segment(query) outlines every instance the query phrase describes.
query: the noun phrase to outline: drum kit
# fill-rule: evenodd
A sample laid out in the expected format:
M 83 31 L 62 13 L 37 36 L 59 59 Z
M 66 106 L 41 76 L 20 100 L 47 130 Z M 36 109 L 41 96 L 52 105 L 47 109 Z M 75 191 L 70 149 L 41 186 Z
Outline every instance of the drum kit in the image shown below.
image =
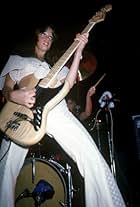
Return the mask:
M 17 179 L 15 194 L 15 206 L 18 207 L 33 207 L 31 206 L 40 207 L 46 207 L 44 206 L 51 207 L 72 207 L 72 203 L 73 195 L 76 190 L 73 187 L 73 183 L 71 171 L 71 165 L 67 162 L 65 162 L 65 165 L 58 162 L 56 158 L 52 155 L 51 157 L 47 158 L 40 153 L 40 143 L 36 144 L 37 149 L 33 154 L 33 150 L 29 151 L 29 152 L 26 159 L 22 169 Z M 58 155 L 56 157 L 59 157 L 59 153 Z

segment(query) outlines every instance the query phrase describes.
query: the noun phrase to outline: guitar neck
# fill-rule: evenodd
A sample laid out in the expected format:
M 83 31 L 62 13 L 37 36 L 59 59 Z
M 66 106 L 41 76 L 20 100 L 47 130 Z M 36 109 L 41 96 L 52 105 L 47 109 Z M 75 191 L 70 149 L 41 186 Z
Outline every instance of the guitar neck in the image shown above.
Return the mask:
M 73 54 L 79 45 L 80 44 L 79 41 L 74 41 L 72 44 L 60 58 L 54 65 L 51 69 L 47 76 L 39 82 L 39 85 L 42 87 L 46 88 L 50 86 L 52 82 L 56 77 L 58 73 L 70 58 Z M 90 19 L 88 24 L 81 33 L 89 33 L 95 24 L 104 20 L 106 13 L 112 9 L 112 6 L 109 4 L 104 7 L 98 12 Z

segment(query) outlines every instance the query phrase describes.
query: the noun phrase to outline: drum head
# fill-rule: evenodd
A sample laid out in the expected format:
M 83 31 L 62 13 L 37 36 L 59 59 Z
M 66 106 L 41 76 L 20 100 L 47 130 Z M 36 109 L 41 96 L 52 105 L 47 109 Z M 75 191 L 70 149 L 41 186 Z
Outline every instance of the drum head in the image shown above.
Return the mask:
M 23 167 L 17 179 L 15 194 L 15 199 L 19 198 L 16 202 L 16 207 L 31 207 L 35 206 L 35 201 L 33 197 L 32 198 L 32 193 L 40 180 L 44 180 L 51 185 L 54 191 L 54 196 L 53 194 L 52 198 L 46 199 L 42 204 L 41 202 L 41 207 L 57 207 L 62 206 L 67 203 L 67 190 L 64 178 L 56 166 L 48 161 L 38 158 L 27 158 Z M 27 192 L 31 192 L 30 193 L 31 196 L 25 195 L 27 196 L 22 196 L 22 193 L 27 191 Z

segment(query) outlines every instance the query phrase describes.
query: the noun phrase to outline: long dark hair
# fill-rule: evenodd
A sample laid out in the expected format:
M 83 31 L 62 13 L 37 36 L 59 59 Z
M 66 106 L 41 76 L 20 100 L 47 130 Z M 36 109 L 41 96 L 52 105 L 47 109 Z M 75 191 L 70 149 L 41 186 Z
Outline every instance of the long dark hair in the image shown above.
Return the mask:
M 49 28 L 51 28 L 53 32 L 53 42 L 56 41 L 57 38 L 54 27 L 52 24 L 49 24 L 45 25 L 40 25 L 34 29 L 33 27 L 31 31 L 29 32 L 31 33 L 25 34 L 24 38 L 21 39 L 23 40 L 18 41 L 15 46 L 11 53 L 13 55 L 19 55 L 23 57 L 35 57 L 35 47 L 38 37 L 39 34 L 44 32 Z M 46 57 L 47 59 L 47 54 Z

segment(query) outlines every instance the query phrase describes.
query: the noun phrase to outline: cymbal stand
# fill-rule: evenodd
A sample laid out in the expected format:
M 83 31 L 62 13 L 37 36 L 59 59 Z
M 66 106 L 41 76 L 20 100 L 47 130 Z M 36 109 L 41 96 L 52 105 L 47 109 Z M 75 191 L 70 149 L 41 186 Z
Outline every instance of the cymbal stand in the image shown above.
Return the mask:
M 113 132 L 113 122 L 112 113 L 109 107 L 107 106 L 109 105 L 106 105 L 105 110 L 106 125 L 107 129 L 107 134 L 109 149 L 110 162 L 110 166 L 112 173 L 113 174 L 115 179 L 116 179 L 116 171 L 115 162 L 114 147 Z M 111 118 L 110 125 L 110 130 L 109 127 L 109 119 L 108 112 L 110 115 L 110 120 Z
M 100 128 L 99 130 L 100 126 L 99 128 L 100 123 L 98 122 L 101 120 L 97 120 L 96 126 L 97 130 L 97 136 L 98 146 L 100 153 L 102 150 L 101 145 L 100 132 Z

